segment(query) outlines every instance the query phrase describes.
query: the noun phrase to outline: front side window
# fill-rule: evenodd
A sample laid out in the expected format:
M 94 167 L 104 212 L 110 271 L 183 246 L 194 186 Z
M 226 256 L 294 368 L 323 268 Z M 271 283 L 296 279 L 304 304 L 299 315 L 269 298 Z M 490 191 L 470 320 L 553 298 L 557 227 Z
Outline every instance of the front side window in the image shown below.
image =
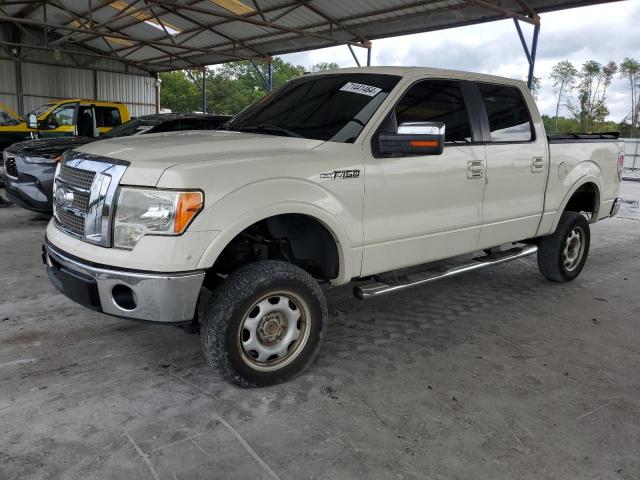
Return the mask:
M 448 80 L 426 80 L 413 85 L 402 98 L 395 108 L 396 121 L 398 126 L 404 123 L 417 122 L 443 122 L 445 126 L 445 143 L 471 143 L 471 128 L 468 114 L 459 82 Z
M 9 113 L 5 111 L 0 109 L 0 126 L 9 126 L 18 125 L 20 122 L 16 119 L 12 117 Z
M 490 130 L 490 141 L 495 142 L 527 142 L 533 140 L 532 126 L 528 110 L 520 91 L 517 87 L 479 83 L 478 87 L 482 96 L 487 113 Z
M 46 119 L 46 123 L 49 128 L 55 128 L 63 126 L 74 126 L 74 118 L 76 110 L 77 104 L 65 104 L 55 109 Z
M 367 74 L 324 74 L 302 77 L 287 84 L 243 111 L 228 124 L 228 128 L 232 130 L 315 139 L 334 142 L 353 143 L 372 116 L 401 78 L 393 75 Z
M 119 125 L 122 123 L 119 109 L 115 107 L 95 107 L 94 109 L 96 116 L 96 121 L 97 127 L 114 127 Z

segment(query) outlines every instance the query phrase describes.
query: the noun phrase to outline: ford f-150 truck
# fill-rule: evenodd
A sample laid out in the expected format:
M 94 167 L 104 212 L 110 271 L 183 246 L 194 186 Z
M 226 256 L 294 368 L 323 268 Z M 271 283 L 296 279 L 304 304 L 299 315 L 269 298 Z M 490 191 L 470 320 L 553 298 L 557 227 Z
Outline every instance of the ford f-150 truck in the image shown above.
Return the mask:
M 165 323 L 198 322 L 206 361 L 230 380 L 244 386 L 260 386 L 285 381 L 303 372 L 315 358 L 326 332 L 328 315 L 322 285 L 343 285 L 355 280 L 354 292 L 358 298 L 369 298 L 536 253 L 540 271 L 550 281 L 567 282 L 579 276 L 589 252 L 590 224 L 616 214 L 622 159 L 616 135 L 585 135 L 547 136 L 532 96 L 522 82 L 493 76 L 423 68 L 379 67 L 338 70 L 307 75 L 286 84 L 240 113 L 220 131 L 155 134 L 94 142 L 66 153 L 59 165 L 54 182 L 54 216 L 47 229 L 43 255 L 51 281 L 62 292 L 80 304 L 109 315 Z

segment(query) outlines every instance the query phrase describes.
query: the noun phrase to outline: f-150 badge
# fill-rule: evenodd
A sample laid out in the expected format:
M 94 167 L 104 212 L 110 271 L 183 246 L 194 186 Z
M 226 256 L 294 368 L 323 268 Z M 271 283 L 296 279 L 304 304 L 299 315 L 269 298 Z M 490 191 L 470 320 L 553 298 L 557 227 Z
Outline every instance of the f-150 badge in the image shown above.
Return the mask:
M 319 178 L 326 179 L 339 179 L 358 178 L 360 175 L 360 170 L 336 170 L 332 172 L 321 173 Z

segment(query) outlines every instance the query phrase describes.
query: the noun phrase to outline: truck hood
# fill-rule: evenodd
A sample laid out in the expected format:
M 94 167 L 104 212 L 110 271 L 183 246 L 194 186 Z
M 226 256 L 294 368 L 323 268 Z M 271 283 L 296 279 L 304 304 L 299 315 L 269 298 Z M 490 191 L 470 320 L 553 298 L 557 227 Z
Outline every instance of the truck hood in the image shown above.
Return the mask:
M 198 162 L 208 162 L 242 158 L 248 160 L 258 160 L 263 157 L 290 154 L 310 150 L 325 142 L 318 140 L 230 131 L 183 131 L 126 137 L 97 141 L 75 149 L 79 152 L 126 161 L 130 163 L 122 180 L 123 184 L 146 186 L 155 186 L 165 170 L 176 165 Z

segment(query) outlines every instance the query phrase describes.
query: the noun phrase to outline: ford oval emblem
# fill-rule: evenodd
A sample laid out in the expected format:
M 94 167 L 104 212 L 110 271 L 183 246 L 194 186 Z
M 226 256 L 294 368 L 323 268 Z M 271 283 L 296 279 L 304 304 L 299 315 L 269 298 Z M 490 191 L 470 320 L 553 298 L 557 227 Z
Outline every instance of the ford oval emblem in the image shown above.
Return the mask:
M 63 186 L 59 186 L 56 190 L 54 194 L 54 201 L 58 207 L 69 207 L 72 205 L 74 198 L 74 194 Z

